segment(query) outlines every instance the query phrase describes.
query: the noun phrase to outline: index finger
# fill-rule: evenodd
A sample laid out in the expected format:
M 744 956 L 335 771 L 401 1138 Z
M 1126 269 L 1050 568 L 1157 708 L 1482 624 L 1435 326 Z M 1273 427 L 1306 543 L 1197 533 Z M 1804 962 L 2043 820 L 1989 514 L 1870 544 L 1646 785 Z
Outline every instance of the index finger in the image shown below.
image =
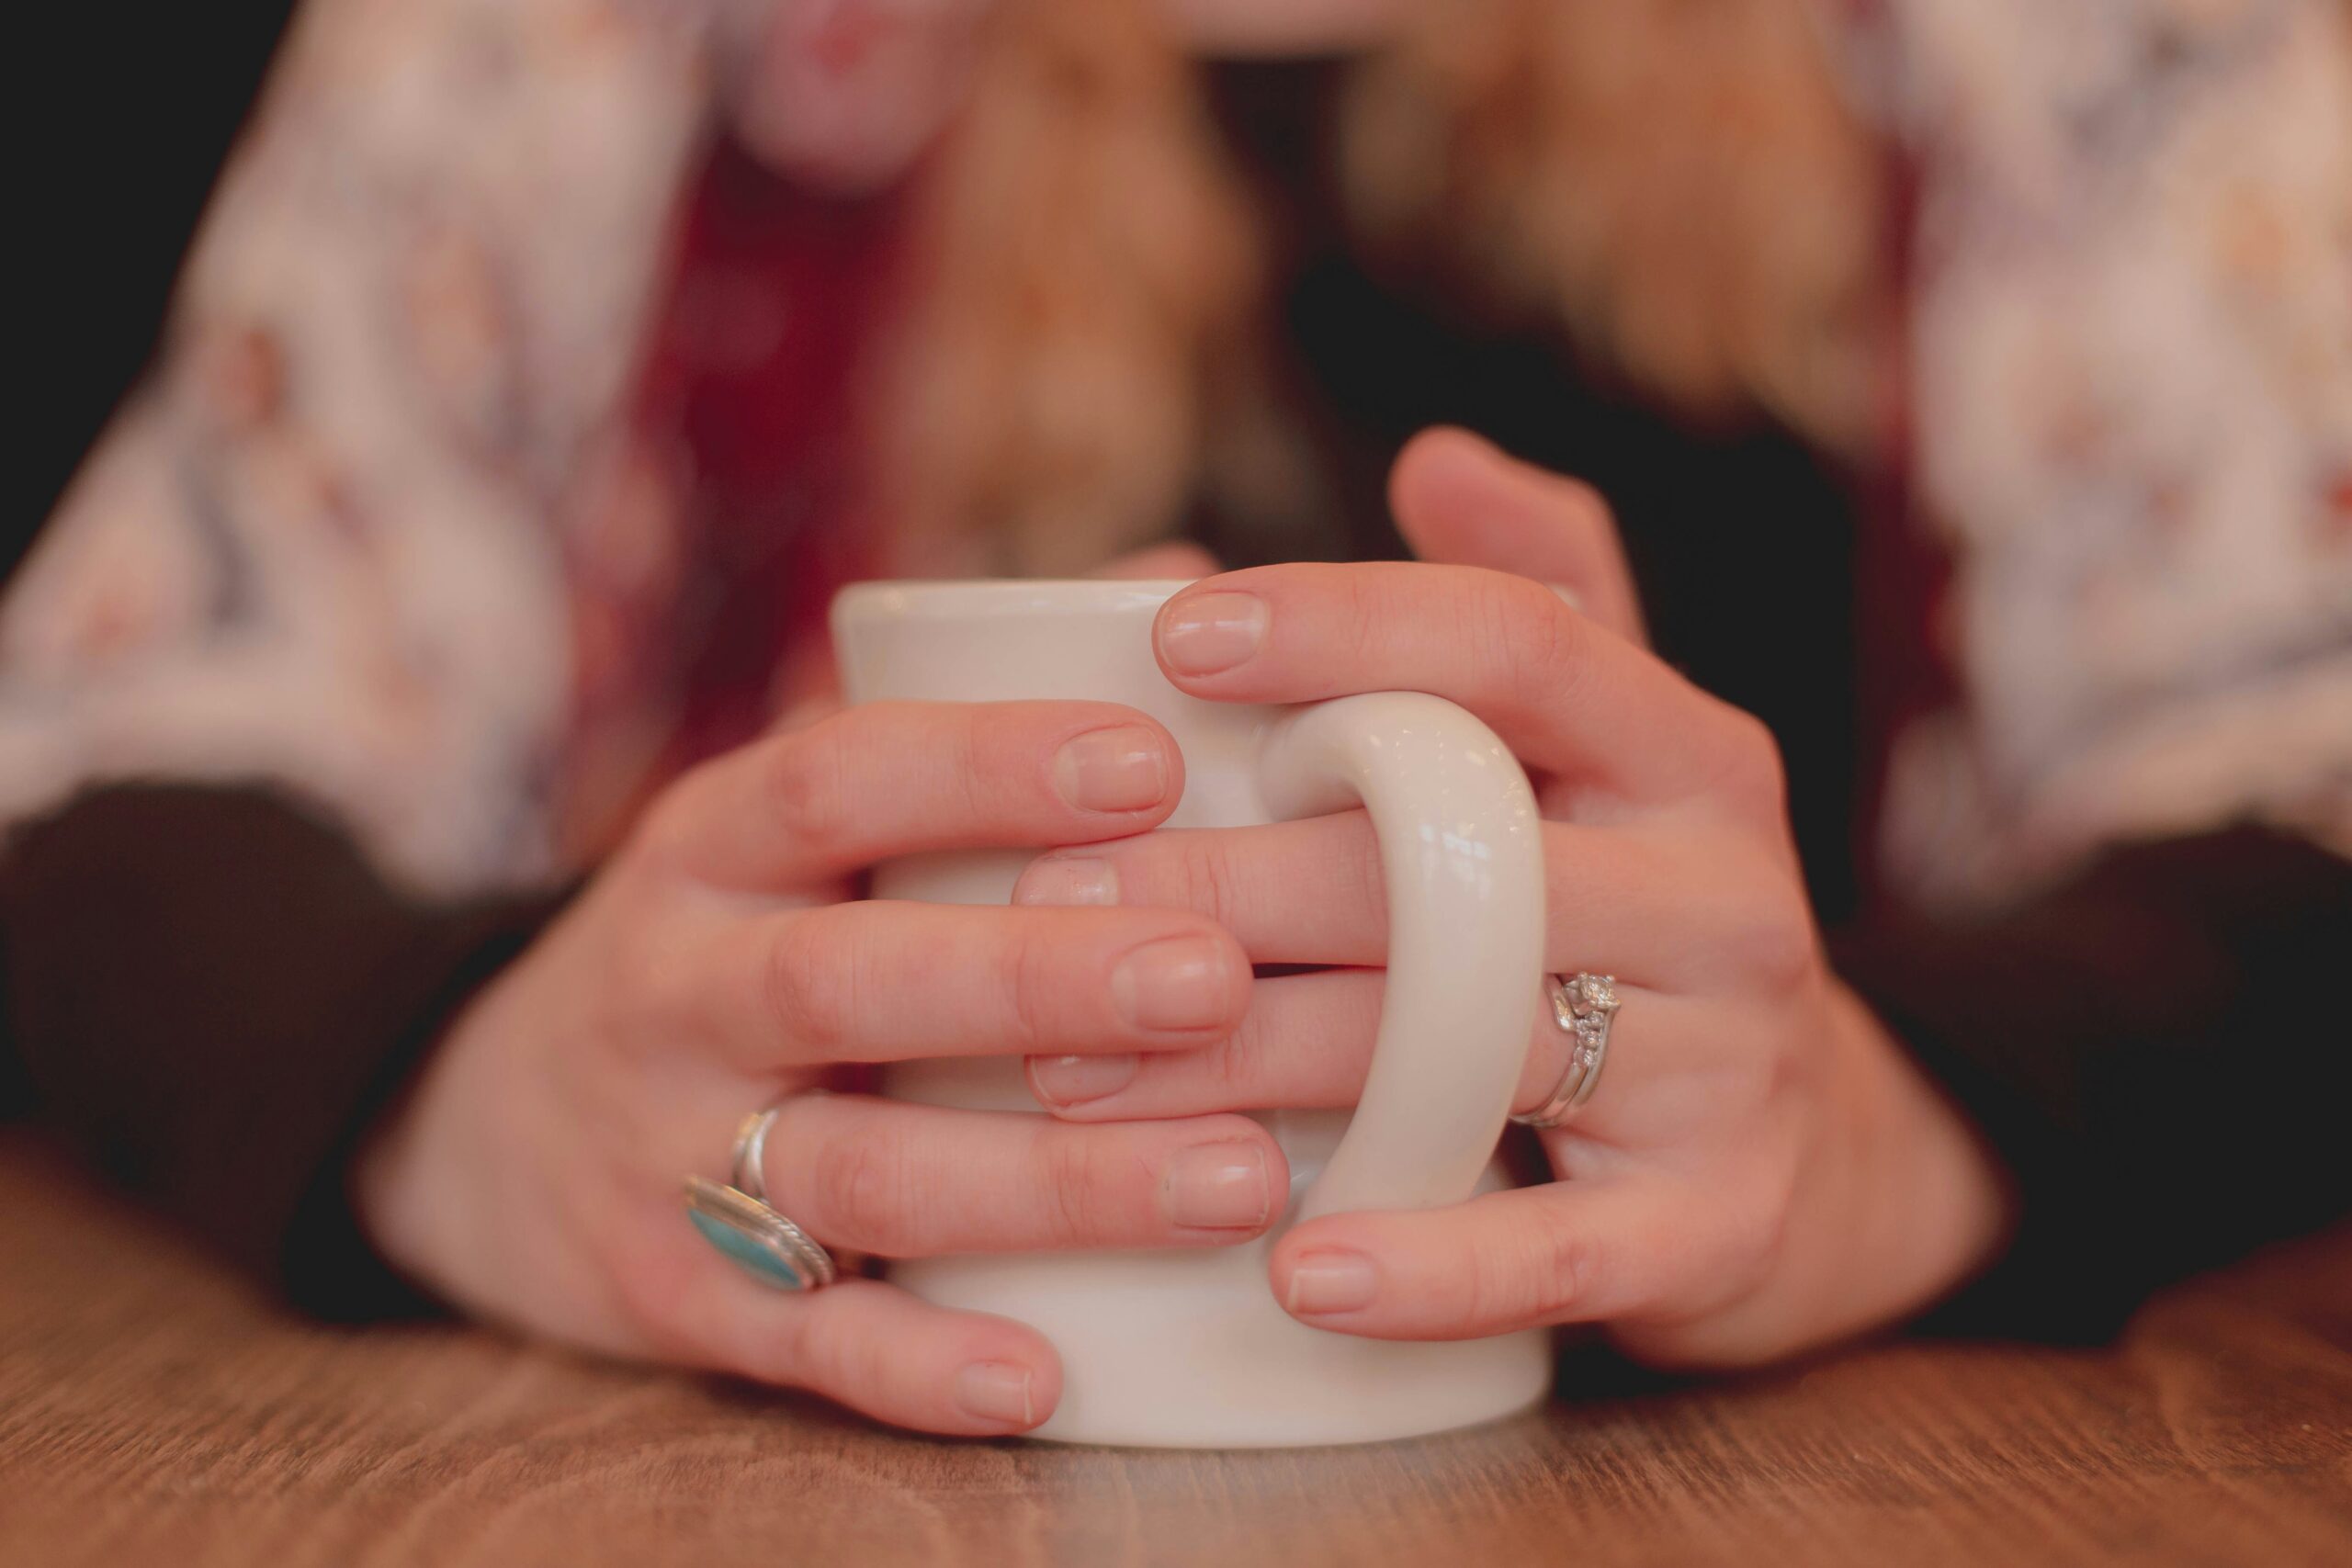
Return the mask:
M 1657 658 L 1572 609 L 1547 587 L 1530 579 L 1478 568 L 1387 562 L 1353 565 L 1303 564 L 1261 567 L 1208 579 L 1170 597 L 1155 624 L 1156 651 L 1171 682 L 1194 695 L 1216 701 L 1281 704 L 1387 690 L 1421 691 L 1456 702 L 1487 723 L 1523 762 L 1646 803 L 1708 794 L 1728 766 L 1744 760 L 1759 727 L 1746 715 L 1702 691 Z
M 1421 560 L 1498 570 L 1543 581 L 1573 593 L 1572 603 L 1600 624 L 1638 644 L 1647 645 L 1639 599 L 1611 509 L 1597 491 L 1578 480 L 1524 463 L 1467 430 L 1438 426 L 1417 434 L 1400 452 L 1390 473 L 1388 501 L 1400 530 Z
M 1182 794 L 1184 764 L 1172 739 L 1159 723 L 1136 710 L 1108 703 L 1039 701 L 984 704 L 887 702 L 847 708 L 797 731 L 770 735 L 701 766 L 676 783 L 657 806 L 648 830 L 657 849 L 701 881 L 748 890 L 779 891 L 827 884 L 888 857 L 956 849 L 1037 848 L 1092 841 L 1143 830 L 1163 820 Z

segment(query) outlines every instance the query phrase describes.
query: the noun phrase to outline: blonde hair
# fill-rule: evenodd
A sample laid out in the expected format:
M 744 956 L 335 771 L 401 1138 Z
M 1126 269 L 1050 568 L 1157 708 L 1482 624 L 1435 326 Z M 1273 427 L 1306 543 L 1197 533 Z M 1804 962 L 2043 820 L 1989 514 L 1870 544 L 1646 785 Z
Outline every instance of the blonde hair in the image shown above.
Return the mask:
M 1340 129 L 1349 216 L 1377 259 L 1434 275 L 1502 310 L 1558 324 L 1590 360 L 1691 418 L 1723 422 L 1766 412 L 1828 446 L 1854 450 L 1867 441 L 1882 319 L 1883 173 L 1870 140 L 1839 101 L 1800 0 L 1448 0 L 1396 44 L 1355 67 Z M 928 280 L 876 388 L 877 491 L 910 558 L 991 570 L 1068 572 L 1167 528 L 1208 454 L 1249 449 L 1248 433 L 1217 430 L 1262 405 L 1232 385 L 1262 305 L 1261 248 L 1236 173 L 1225 166 L 1190 64 L 1148 0 L 1001 0 L 981 35 L 974 87 L 929 173 L 921 230 Z
M 973 91 L 929 172 L 922 234 L 928 276 L 920 305 L 905 324 L 877 403 L 885 471 L 876 477 L 902 549 L 935 562 L 943 544 L 978 544 L 984 568 L 1050 572 L 1075 570 L 1165 526 L 1203 438 L 1203 384 L 1210 355 L 1246 324 L 1260 274 L 1254 235 L 1230 174 L 1219 166 L 1188 62 L 1146 6 L 1095 0 L 1002 0 L 980 36 Z
M 1423 25 L 1406 45 L 1370 62 L 1351 105 L 1346 178 L 1357 220 L 1387 248 L 1427 257 L 1498 292 L 1505 302 L 1556 319 L 1596 360 L 1694 418 L 1737 419 L 1759 408 L 1827 446 L 1854 449 L 1868 438 L 1885 310 L 1883 159 L 1835 90 L 1806 0 L 1453 0 L 1423 10 Z

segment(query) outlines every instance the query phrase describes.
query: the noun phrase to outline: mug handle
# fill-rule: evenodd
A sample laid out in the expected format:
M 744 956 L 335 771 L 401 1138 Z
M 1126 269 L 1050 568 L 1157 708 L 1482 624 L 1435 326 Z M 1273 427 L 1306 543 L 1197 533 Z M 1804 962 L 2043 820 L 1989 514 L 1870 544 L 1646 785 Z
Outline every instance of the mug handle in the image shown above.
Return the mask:
M 1424 693 L 1379 693 L 1340 698 L 1295 710 L 1272 723 L 1261 739 L 1257 776 L 1271 816 L 1283 820 L 1364 806 L 1379 842 L 1389 911 L 1388 968 L 1376 1043 L 1361 1099 L 1344 1135 L 1299 1204 L 1298 1220 L 1342 1211 L 1433 1207 L 1465 1201 L 1493 1155 L 1524 1064 L 1541 996 L 1545 894 L 1540 816 L 1523 770 L 1488 727 L 1457 705 Z

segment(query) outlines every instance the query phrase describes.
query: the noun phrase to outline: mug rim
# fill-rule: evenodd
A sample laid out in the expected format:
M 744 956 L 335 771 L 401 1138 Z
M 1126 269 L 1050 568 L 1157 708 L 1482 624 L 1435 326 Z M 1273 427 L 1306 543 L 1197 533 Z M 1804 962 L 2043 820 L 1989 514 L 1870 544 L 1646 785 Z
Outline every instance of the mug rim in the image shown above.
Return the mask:
M 1104 613 L 1156 609 L 1170 597 L 1200 579 L 978 579 L 970 580 L 876 580 L 847 584 L 835 594 L 829 615 L 833 624 L 917 618 L 1001 618 L 1056 613 Z

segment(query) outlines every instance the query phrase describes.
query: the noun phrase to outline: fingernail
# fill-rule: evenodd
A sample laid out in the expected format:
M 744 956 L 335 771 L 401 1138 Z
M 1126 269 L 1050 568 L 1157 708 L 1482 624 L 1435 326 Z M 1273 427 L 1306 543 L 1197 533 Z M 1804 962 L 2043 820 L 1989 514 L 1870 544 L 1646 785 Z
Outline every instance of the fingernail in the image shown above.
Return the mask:
M 1318 1250 L 1302 1253 L 1292 1269 L 1285 1299 L 1285 1310 L 1292 1314 L 1323 1314 L 1356 1310 L 1370 1304 L 1377 1292 L 1377 1274 L 1369 1258 L 1345 1250 Z
M 1069 804 L 1082 810 L 1103 812 L 1130 811 L 1154 806 L 1164 797 L 1168 785 L 1166 758 L 1157 732 L 1139 725 L 1089 731 L 1066 742 L 1055 757 L 1054 771 L 1057 787 Z
M 986 1361 L 968 1364 L 958 1372 L 956 1381 L 956 1400 L 967 1415 L 979 1420 L 1027 1427 L 1035 1425 L 1033 1392 L 1033 1373 L 1028 1368 L 1013 1363 Z
M 1546 585 L 1570 608 L 1581 614 L 1585 612 L 1585 604 L 1580 595 L 1567 585 L 1553 582 Z
M 1201 1029 L 1225 1021 L 1227 1012 L 1226 955 L 1223 946 L 1208 937 L 1177 937 L 1152 942 L 1131 952 L 1112 973 L 1111 987 L 1116 1006 L 1132 1026 L 1148 1030 Z
M 1196 1146 L 1178 1152 L 1169 1162 L 1164 1179 L 1170 1218 L 1176 1225 L 1199 1228 L 1259 1229 L 1268 1222 L 1271 1211 L 1270 1187 L 1262 1150 L 1255 1144 L 1227 1143 Z
M 1161 658 L 1177 673 L 1205 676 L 1230 669 L 1253 657 L 1263 640 L 1268 616 L 1266 604 L 1255 595 L 1233 592 L 1214 592 L 1186 597 L 1172 604 L 1159 624 L 1158 640 Z
M 1139 1068 L 1139 1057 L 1133 1055 L 1029 1057 L 1028 1069 L 1032 1088 L 1038 1099 L 1051 1108 L 1062 1109 L 1107 1097 L 1132 1084 Z
M 1012 898 L 1016 905 L 1069 906 L 1111 906 L 1118 903 L 1118 884 L 1114 866 L 1106 861 L 1087 857 L 1044 857 L 1033 862 L 1021 874 Z

